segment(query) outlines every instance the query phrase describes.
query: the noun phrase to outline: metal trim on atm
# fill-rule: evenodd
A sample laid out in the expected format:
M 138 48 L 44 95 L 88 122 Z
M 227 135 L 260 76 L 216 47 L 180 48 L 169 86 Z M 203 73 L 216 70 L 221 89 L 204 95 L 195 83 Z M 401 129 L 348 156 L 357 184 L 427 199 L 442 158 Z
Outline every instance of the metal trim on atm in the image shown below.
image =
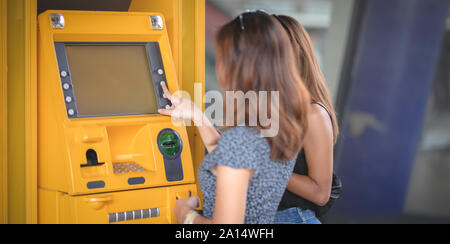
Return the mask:
M 121 114 L 86 116 L 80 116 L 78 113 L 76 98 L 74 94 L 74 88 L 71 76 L 70 67 L 67 56 L 65 47 L 68 45 L 91 46 L 145 46 L 151 75 L 155 92 L 156 100 L 159 109 L 166 109 L 173 105 L 171 103 L 167 98 L 164 97 L 164 93 L 161 86 L 161 82 L 165 82 L 168 88 L 168 84 L 166 74 L 159 44 L 158 42 L 55 42 L 55 48 L 58 64 L 60 80 L 63 92 L 67 115 L 69 119 L 80 118 L 105 117 L 127 116 L 140 115 L 145 115 L 158 114 L 156 113 Z

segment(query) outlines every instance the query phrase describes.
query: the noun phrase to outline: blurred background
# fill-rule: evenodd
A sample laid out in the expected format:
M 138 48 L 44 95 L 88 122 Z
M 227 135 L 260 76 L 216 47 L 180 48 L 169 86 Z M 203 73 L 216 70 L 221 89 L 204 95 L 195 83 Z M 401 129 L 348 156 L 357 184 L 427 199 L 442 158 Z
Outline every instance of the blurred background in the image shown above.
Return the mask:
M 280 0 L 276 1 L 262 0 L 206 0 L 206 70 L 207 90 L 219 90 L 214 71 L 215 67 L 214 36 L 218 28 L 247 9 L 263 9 L 271 13 L 289 15 L 297 19 L 308 31 L 314 43 L 315 50 L 327 81 L 338 113 L 342 134 L 335 153 L 335 170 L 342 179 L 345 191 L 327 218 L 325 223 L 450 223 L 450 9 L 448 0 Z

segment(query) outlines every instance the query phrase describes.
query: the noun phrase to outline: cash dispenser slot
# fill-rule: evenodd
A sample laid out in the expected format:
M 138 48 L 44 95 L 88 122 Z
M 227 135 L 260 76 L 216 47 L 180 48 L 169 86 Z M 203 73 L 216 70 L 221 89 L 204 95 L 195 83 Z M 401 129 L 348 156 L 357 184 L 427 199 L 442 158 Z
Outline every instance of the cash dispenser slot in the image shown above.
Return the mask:
M 145 125 L 139 125 L 137 126 L 117 126 L 107 127 L 111 156 L 114 172 L 116 174 L 140 172 L 155 171 L 156 167 L 152 147 L 151 136 L 149 127 Z

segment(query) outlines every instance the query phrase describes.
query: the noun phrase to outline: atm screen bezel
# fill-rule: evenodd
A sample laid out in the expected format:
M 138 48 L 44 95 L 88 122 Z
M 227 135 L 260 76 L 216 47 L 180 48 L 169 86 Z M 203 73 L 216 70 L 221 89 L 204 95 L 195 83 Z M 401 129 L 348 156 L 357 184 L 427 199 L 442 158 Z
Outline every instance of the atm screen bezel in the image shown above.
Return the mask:
M 72 79 L 66 51 L 66 46 L 72 46 L 76 45 L 81 46 L 145 46 L 148 60 L 148 63 L 154 88 L 157 105 L 160 110 L 172 105 L 168 99 L 163 97 L 163 91 L 161 86 L 161 82 L 165 82 L 168 88 L 169 87 L 166 75 L 166 70 L 164 67 L 164 63 L 162 58 L 160 46 L 158 42 L 54 42 L 55 49 L 58 65 L 59 74 L 63 95 L 64 103 L 66 107 L 66 113 L 69 119 L 84 118 L 95 118 L 124 116 L 145 115 L 153 115 L 158 113 L 140 113 L 118 114 L 94 115 L 79 115 L 77 105 L 76 98 L 74 92 Z M 70 103 L 64 99 L 69 96 L 73 99 Z M 64 89 L 64 84 L 69 84 L 69 89 Z M 65 77 L 61 74 L 65 71 L 67 75 Z M 73 114 L 68 112 L 72 110 Z

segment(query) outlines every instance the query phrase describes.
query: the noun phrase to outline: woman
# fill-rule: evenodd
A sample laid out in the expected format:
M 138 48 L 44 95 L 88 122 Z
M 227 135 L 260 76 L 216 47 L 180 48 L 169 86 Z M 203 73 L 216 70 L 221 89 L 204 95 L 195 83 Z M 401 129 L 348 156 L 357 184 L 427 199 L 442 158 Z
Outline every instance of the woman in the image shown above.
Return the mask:
M 279 96 L 269 96 L 265 104 L 253 104 L 248 101 L 240 109 L 245 109 L 245 116 L 238 116 L 236 110 L 225 118 L 227 122 L 233 116 L 234 122 L 223 135 L 219 134 L 200 110 L 189 101 L 174 97 L 163 87 L 166 96 L 172 101 L 173 107 L 169 110 L 160 110 L 161 114 L 168 115 L 180 119 L 192 119 L 199 128 L 201 136 L 209 153 L 205 158 L 199 169 L 199 182 L 204 197 L 203 216 L 194 211 L 198 204 L 198 198 L 181 199 L 177 201 L 174 211 L 179 223 L 194 224 L 212 223 L 231 224 L 260 224 L 273 223 L 278 205 L 284 192 L 294 166 L 296 157 L 300 151 L 307 124 L 307 117 L 310 97 L 299 76 L 289 38 L 281 25 L 273 16 L 261 11 L 244 13 L 220 29 L 217 36 L 217 73 L 219 84 L 224 91 L 239 91 L 244 93 L 265 91 L 271 94 L 272 91 L 278 92 Z M 268 105 L 271 117 L 279 120 L 278 134 L 273 137 L 263 138 L 260 134 L 263 130 L 268 129 L 258 115 Z M 257 126 L 248 123 L 254 119 L 250 110 L 257 111 Z M 236 106 L 225 107 L 226 111 L 233 110 Z
M 274 15 L 284 27 L 290 38 L 294 51 L 297 55 L 297 62 L 302 80 L 306 86 L 311 96 L 312 103 L 308 117 L 308 130 L 304 142 L 304 148 L 297 158 L 296 166 L 287 186 L 287 190 L 283 197 L 279 207 L 279 211 L 276 216 L 276 223 L 281 224 L 321 224 L 316 215 L 317 212 L 330 201 L 330 195 L 332 190 L 333 174 L 333 150 L 339 134 L 335 111 L 333 108 L 327 87 L 312 46 L 311 41 L 307 32 L 298 21 L 291 17 Z

